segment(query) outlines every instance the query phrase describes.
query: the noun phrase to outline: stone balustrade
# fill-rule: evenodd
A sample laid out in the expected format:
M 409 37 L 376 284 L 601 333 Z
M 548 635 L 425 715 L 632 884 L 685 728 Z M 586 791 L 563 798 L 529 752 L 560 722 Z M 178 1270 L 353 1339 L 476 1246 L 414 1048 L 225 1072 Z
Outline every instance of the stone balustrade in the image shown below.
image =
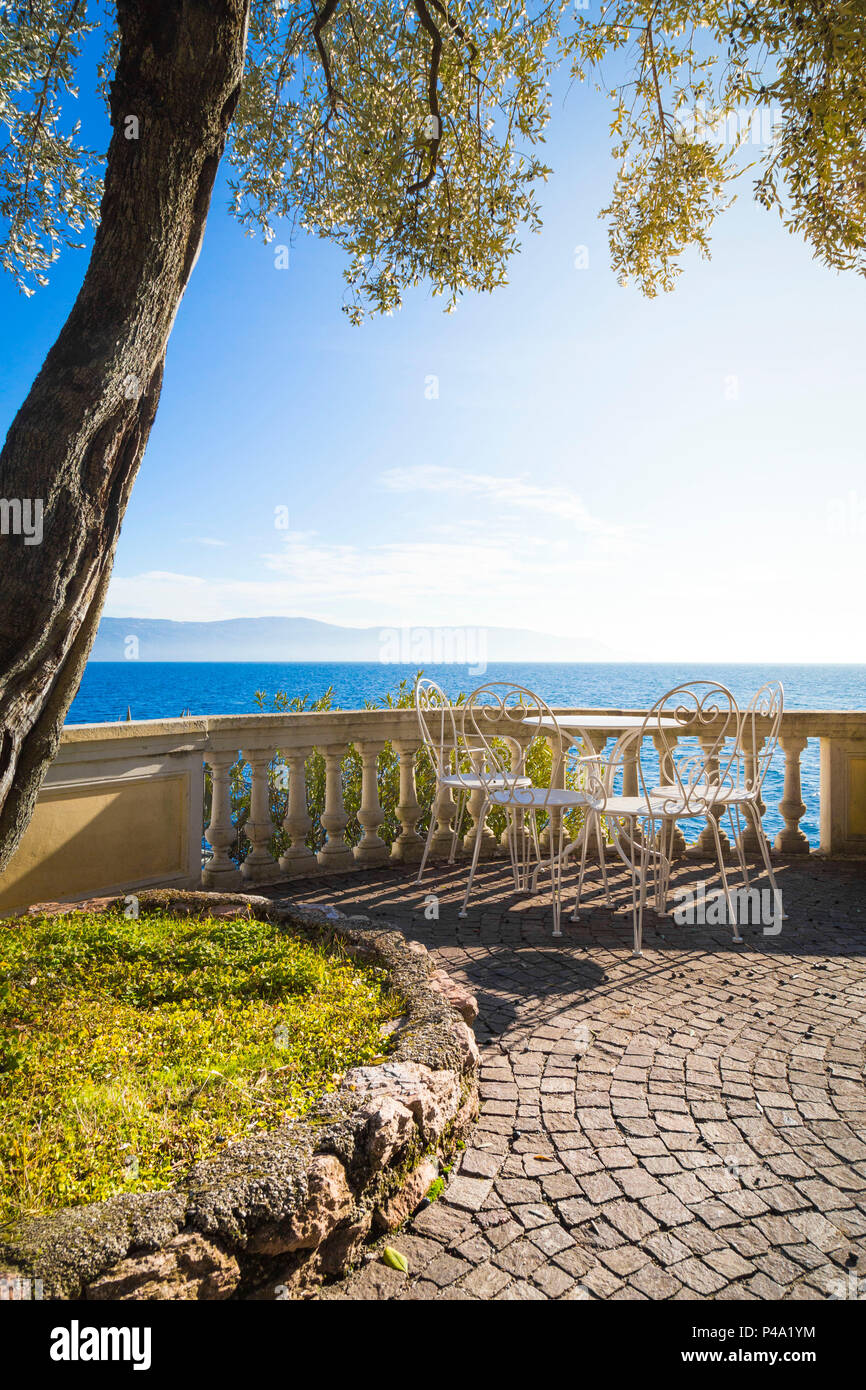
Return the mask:
M 157 884 L 230 890 L 322 873 L 344 872 L 394 862 L 412 866 L 420 860 L 430 807 L 420 803 L 415 768 L 421 741 L 414 709 L 259 714 L 68 727 L 41 792 L 33 820 L 0 884 L 0 910 L 16 910 L 32 901 L 126 891 Z M 866 712 L 789 711 L 783 717 L 778 759 L 783 768 L 782 793 L 775 805 L 782 823 L 772 845 L 781 854 L 866 855 Z M 461 827 L 456 825 L 456 797 L 446 791 L 436 802 L 433 855 L 447 856 L 458 830 L 458 855 L 472 845 L 483 803 L 479 794 L 470 795 Z M 809 739 L 820 740 L 819 840 L 811 845 L 800 824 L 808 809 L 814 822 L 816 806 L 807 807 L 801 781 L 801 759 Z M 382 772 L 386 744 L 397 761 L 393 836 L 383 837 Z M 241 772 L 249 789 L 249 814 L 242 828 L 247 851 L 241 856 L 230 783 Z M 360 799 L 354 814 L 345 806 L 345 761 L 351 754 L 360 769 Z M 314 765 L 323 773 L 324 799 L 314 825 L 307 780 Z M 210 771 L 211 795 L 204 868 L 202 862 L 203 763 Z M 485 857 L 505 852 L 504 836 L 485 825 L 480 853 Z M 519 768 L 525 749 L 512 738 L 512 767 Z M 280 825 L 274 822 L 275 787 L 285 808 Z M 635 767 L 628 763 L 624 771 L 631 789 L 636 790 Z M 753 831 L 743 829 L 744 845 L 754 853 Z M 645 713 L 639 710 L 608 710 L 610 716 Z M 589 710 L 559 709 L 558 714 L 572 716 Z M 690 852 L 708 848 L 701 835 Z M 604 747 L 600 731 L 593 744 Z

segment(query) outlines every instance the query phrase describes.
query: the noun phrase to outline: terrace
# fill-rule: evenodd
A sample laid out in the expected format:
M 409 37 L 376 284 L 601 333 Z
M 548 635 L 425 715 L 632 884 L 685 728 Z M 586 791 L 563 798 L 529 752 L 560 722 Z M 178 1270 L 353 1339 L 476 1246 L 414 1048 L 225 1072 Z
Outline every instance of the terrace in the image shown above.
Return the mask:
M 68 728 L 18 855 L 3 878 L 0 908 L 18 911 L 34 901 L 134 892 L 155 885 L 253 891 L 279 900 L 323 904 L 391 923 L 432 950 L 436 963 L 476 996 L 482 1062 L 480 1119 L 443 1196 L 399 1234 L 411 1278 L 374 1260 L 324 1294 L 335 1298 L 818 1298 L 862 1296 L 856 1262 L 866 1250 L 866 1105 L 862 1089 L 866 1020 L 863 950 L 863 851 L 866 844 L 866 713 L 792 712 L 784 715 L 777 791 L 774 855 L 787 916 L 781 930 L 744 927 L 745 945 L 735 946 L 725 925 L 685 925 L 648 913 L 642 960 L 631 959 L 626 870 L 610 858 L 615 911 L 602 905 L 597 867 L 579 923 L 564 917 L 562 939 L 553 941 L 544 878 L 537 897 L 516 896 L 497 827 L 483 828 L 483 862 L 465 921 L 456 915 L 465 882 L 465 863 L 446 864 L 456 807 L 448 794 L 437 802 L 434 862 L 420 888 L 414 881 L 430 808 L 415 766 L 420 743 L 414 711 L 390 709 L 161 721 Z M 714 880 L 713 864 L 701 838 L 680 846 L 672 891 Z M 809 739 L 819 740 L 820 777 L 801 786 L 801 759 Z M 349 762 L 361 773 L 356 810 L 347 791 Z M 480 807 L 471 799 L 462 842 L 470 844 Z M 249 802 L 241 836 L 236 820 L 239 793 Z M 801 823 L 819 826 L 818 844 L 810 845 Z

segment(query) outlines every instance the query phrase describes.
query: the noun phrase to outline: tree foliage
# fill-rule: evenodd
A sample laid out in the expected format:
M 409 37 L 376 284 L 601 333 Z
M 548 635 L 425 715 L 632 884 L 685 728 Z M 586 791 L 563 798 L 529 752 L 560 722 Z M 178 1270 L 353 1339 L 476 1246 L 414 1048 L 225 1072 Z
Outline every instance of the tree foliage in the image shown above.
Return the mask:
M 424 282 L 451 307 L 466 290 L 490 290 L 503 283 L 522 228 L 539 228 L 538 184 L 550 172 L 539 156 L 550 109 L 549 80 L 557 63 L 599 87 L 612 101 L 613 152 L 617 170 L 607 217 L 613 268 L 650 295 L 673 286 L 687 247 L 708 255 L 711 227 L 744 177 L 751 176 L 754 195 L 830 267 L 863 272 L 866 229 L 866 7 L 861 0 L 610 0 L 599 13 L 536 0 L 252 0 L 246 74 L 229 148 L 233 210 L 247 229 L 272 240 L 281 219 L 336 242 L 346 254 L 347 310 L 353 320 L 398 308 L 404 289 Z M 98 219 L 100 152 L 90 148 L 74 115 L 82 43 L 97 26 L 105 35 L 100 70 L 109 82 L 116 54 L 110 9 L 82 0 L 24 0 L 0 6 L 0 257 L 26 293 L 39 284 L 64 245 L 78 243 L 86 223 Z M 765 112 L 773 121 L 773 139 L 754 145 L 749 134 Z
M 732 202 L 737 181 L 750 174 L 758 202 L 777 211 L 788 231 L 803 236 L 818 259 L 834 269 L 865 272 L 866 233 L 866 8 L 861 0 L 758 0 L 609 0 L 599 21 L 580 15 L 574 33 L 562 36 L 561 51 L 579 81 L 592 76 L 612 101 L 613 152 L 618 165 L 611 203 L 602 212 L 608 219 L 612 265 L 621 277 L 633 277 L 648 296 L 671 288 L 681 269 L 680 254 L 692 245 L 708 256 L 710 228 L 717 214 Z M 614 57 L 623 80 L 606 87 L 601 77 Z
M 34 286 L 47 284 L 46 272 L 65 245 L 78 245 L 86 224 L 97 220 L 100 194 L 99 157 L 82 139 L 80 122 L 64 119 L 64 102 L 79 95 L 75 77 L 82 42 L 96 23 L 87 19 L 84 0 L 71 0 L 63 6 L 52 0 L 29 0 L 16 4 L 0 5 L 0 264 L 14 276 L 23 292 L 32 295 Z

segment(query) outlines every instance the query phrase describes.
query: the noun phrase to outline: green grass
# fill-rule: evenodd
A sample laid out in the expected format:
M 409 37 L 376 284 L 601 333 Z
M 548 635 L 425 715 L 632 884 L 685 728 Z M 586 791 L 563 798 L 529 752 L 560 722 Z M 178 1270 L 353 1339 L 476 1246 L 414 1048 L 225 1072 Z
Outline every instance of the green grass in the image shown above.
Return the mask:
M 170 1188 L 199 1159 L 215 1153 L 229 1139 L 303 1115 L 350 1067 L 368 1062 L 387 1050 L 381 1026 L 403 1010 L 380 971 L 351 962 L 335 941 L 315 945 L 303 936 L 254 919 L 202 920 L 151 913 L 135 921 L 119 914 L 0 920 L 0 1222 L 100 1199 L 118 1192 Z

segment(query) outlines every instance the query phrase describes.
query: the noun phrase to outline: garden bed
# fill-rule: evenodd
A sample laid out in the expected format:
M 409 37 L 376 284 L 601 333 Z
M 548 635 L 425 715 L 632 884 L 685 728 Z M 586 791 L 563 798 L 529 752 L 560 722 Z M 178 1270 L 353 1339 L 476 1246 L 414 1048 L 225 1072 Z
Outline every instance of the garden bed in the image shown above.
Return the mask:
M 382 970 L 352 960 L 335 934 L 313 942 L 307 934 L 260 919 L 173 916 L 157 909 L 133 918 L 121 911 L 26 918 L 0 925 L 0 973 L 9 981 L 0 997 L 0 1097 L 4 1106 L 0 1139 L 0 1224 L 120 1193 L 172 1187 L 198 1161 L 213 1155 L 229 1140 L 303 1116 L 337 1085 L 347 1070 L 388 1053 L 387 1024 L 403 1012 L 404 1004 L 389 992 Z
M 125 919 L 115 903 L 107 911 L 22 919 L 5 927 L 7 970 L 15 984 L 2 1006 L 8 1025 L 2 1083 L 6 1093 L 4 1216 L 0 1264 L 7 1274 L 42 1279 L 45 1296 L 105 1298 L 295 1297 L 345 1269 L 370 1234 L 393 1228 L 411 1212 L 475 1115 L 477 1053 L 471 1031 L 446 998 L 424 950 L 368 923 L 247 896 L 164 891 L 140 895 L 138 920 Z M 456 1001 L 471 1018 L 471 1001 Z

